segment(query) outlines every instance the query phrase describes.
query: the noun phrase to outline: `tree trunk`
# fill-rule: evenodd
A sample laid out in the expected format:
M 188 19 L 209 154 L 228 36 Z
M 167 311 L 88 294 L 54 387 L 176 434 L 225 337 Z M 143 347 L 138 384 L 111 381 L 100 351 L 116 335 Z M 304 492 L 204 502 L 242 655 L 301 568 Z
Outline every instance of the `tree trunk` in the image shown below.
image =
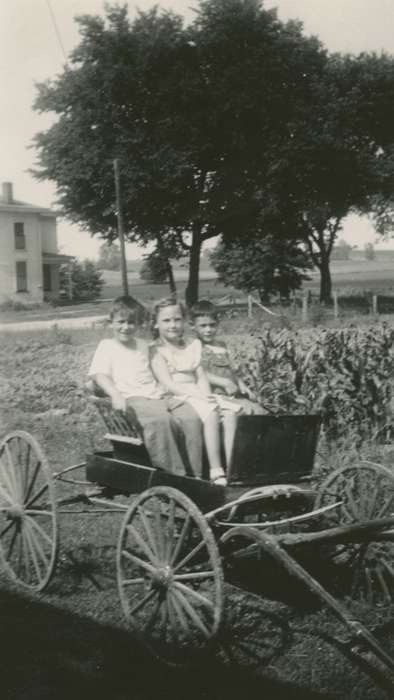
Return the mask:
M 199 279 L 200 257 L 202 243 L 201 236 L 201 227 L 196 225 L 193 229 L 189 265 L 189 276 L 187 286 L 185 292 L 185 299 L 187 306 L 191 306 L 198 301 L 199 289 Z
M 176 296 L 176 285 L 173 272 L 172 266 L 169 260 L 167 258 L 166 263 L 168 284 L 169 282 L 170 293 L 172 296 Z
M 324 304 L 329 304 L 332 300 L 332 284 L 330 268 L 329 263 L 329 256 L 321 250 L 320 259 L 320 263 L 319 267 L 320 271 L 320 302 Z

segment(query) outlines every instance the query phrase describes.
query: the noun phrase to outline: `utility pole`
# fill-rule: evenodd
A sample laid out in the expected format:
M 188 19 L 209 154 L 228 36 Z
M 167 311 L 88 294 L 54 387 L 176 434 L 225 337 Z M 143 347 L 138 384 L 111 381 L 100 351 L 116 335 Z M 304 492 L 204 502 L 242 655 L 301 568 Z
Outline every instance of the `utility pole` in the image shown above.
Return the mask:
M 121 193 L 120 180 L 119 161 L 117 158 L 113 160 L 115 183 L 117 216 L 117 224 L 119 241 L 120 245 L 121 263 L 122 281 L 123 293 L 125 296 L 129 296 L 127 273 L 127 269 L 124 234 L 122 208 Z

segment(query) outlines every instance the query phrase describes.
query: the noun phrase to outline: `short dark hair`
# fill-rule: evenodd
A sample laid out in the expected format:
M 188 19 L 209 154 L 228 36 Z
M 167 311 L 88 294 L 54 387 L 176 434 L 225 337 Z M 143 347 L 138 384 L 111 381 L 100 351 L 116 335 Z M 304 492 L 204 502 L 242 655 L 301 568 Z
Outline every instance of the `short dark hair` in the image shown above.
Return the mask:
M 202 299 L 193 305 L 190 310 L 190 319 L 193 323 L 198 317 L 204 316 L 208 316 L 212 317 L 216 322 L 219 317 L 219 312 L 216 306 L 210 300 L 206 300 Z
M 118 313 L 122 311 L 129 313 L 131 312 L 134 313 L 135 317 L 137 323 L 141 323 L 143 319 L 144 313 L 143 307 L 137 300 L 130 296 L 125 295 L 119 297 L 114 300 L 110 309 L 109 314 L 110 321 L 114 320 L 114 316 Z

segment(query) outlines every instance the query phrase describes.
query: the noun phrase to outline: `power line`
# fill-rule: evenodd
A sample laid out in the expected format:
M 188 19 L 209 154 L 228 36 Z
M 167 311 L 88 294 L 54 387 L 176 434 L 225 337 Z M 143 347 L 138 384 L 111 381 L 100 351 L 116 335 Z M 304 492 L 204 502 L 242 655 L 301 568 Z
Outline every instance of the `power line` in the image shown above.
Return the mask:
M 56 21 L 56 19 L 51 6 L 50 1 L 51 0 L 47 0 L 47 4 L 50 15 L 54 29 L 65 61 L 67 64 L 67 57 L 58 27 Z

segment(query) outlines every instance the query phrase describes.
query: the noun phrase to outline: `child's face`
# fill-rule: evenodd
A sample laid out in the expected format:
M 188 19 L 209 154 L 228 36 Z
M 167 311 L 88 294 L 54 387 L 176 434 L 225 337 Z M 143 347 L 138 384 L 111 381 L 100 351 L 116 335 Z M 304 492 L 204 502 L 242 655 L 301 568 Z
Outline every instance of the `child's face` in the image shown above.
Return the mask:
M 114 338 L 124 345 L 127 345 L 133 341 L 136 328 L 136 320 L 135 313 L 132 311 L 121 310 L 116 313 L 113 318 L 111 324 L 113 332 Z
M 194 322 L 194 328 L 197 335 L 200 340 L 204 343 L 211 343 L 214 339 L 217 331 L 218 323 L 216 319 L 211 316 L 206 315 L 197 317 Z
M 160 338 L 166 340 L 171 343 L 177 342 L 182 339 L 184 328 L 184 320 L 181 308 L 177 305 L 174 305 L 163 308 L 159 310 L 157 320 L 155 326 L 158 332 Z

